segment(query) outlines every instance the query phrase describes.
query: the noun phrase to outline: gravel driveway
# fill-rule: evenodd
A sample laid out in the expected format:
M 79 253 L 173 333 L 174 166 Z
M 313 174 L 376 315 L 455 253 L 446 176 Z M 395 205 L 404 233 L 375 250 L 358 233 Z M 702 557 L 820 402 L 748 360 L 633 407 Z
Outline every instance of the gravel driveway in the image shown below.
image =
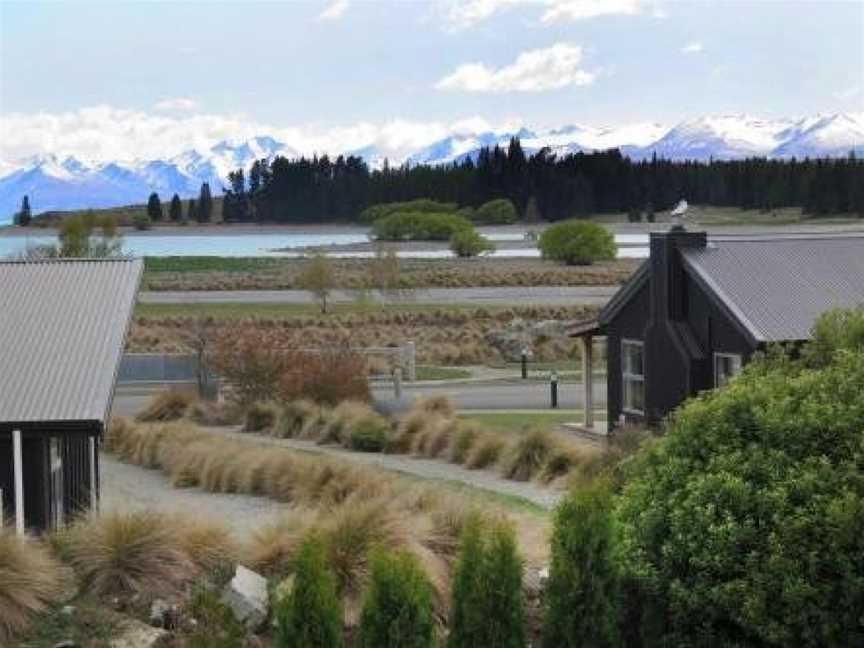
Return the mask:
M 245 443 L 281 447 L 335 457 L 342 460 L 425 479 L 459 483 L 470 487 L 525 500 L 548 510 L 554 507 L 563 495 L 562 491 L 541 486 L 531 482 L 520 482 L 507 479 L 487 470 L 469 470 L 459 465 L 440 460 L 417 458 L 407 455 L 394 455 L 378 453 L 365 453 L 349 450 L 336 446 L 321 446 L 312 441 L 293 439 L 284 439 L 215 428 L 207 428 L 207 432 L 224 435 Z
M 100 507 L 103 512 L 118 510 L 125 512 L 147 510 L 196 516 L 222 523 L 234 532 L 239 539 L 243 539 L 260 527 L 274 521 L 291 508 L 284 504 L 267 498 L 236 494 L 211 493 L 198 488 L 174 488 L 161 471 L 124 463 L 112 456 L 102 453 L 100 457 L 101 491 Z

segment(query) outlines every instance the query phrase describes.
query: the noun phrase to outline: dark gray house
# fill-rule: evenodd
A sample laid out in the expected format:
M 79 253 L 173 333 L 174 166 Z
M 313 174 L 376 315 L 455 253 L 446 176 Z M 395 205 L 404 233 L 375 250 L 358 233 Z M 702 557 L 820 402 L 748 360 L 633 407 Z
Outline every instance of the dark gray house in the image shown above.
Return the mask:
M 758 350 L 773 342 L 796 342 L 806 340 L 817 317 L 827 309 L 864 304 L 864 233 L 824 234 L 708 238 L 705 232 L 689 232 L 680 227 L 650 235 L 650 256 L 600 313 L 597 321 L 574 327 L 570 335 L 589 340 L 595 335 L 607 336 L 607 403 L 610 428 L 624 422 L 658 422 L 686 398 L 727 382 Z
M 37 532 L 60 527 L 75 513 L 97 506 L 99 494 L 98 446 L 111 406 L 115 382 L 143 266 L 141 260 L 61 260 L 0 262 L 0 486 L 4 517 L 13 518 L 20 533 L 26 528 Z

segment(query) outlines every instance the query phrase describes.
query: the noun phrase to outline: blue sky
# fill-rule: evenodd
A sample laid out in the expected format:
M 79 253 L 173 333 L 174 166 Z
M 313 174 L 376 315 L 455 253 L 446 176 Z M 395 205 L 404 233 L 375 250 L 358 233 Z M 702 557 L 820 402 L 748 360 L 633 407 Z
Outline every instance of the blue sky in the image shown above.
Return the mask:
M 116 2 L 100 4 L 71 0 L 57 3 L 0 1 L 0 162 L 51 149 L 96 157 L 168 154 L 188 145 L 202 145 L 224 136 L 244 137 L 264 127 L 296 140 L 298 148 L 325 147 L 368 140 L 397 150 L 457 130 L 523 123 L 538 127 L 575 123 L 610 125 L 647 121 L 669 124 L 697 116 L 742 113 L 773 117 L 864 109 L 864 2 L 744 1 L 660 2 L 649 0 L 481 0 L 410 2 L 342 0 L 335 2 Z

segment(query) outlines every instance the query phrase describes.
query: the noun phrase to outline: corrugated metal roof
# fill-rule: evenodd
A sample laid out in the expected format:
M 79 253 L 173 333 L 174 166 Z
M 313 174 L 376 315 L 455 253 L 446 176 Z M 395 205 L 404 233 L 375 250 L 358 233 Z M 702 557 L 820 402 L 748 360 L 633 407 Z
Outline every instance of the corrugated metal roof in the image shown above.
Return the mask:
M 790 236 L 778 238 L 728 239 L 710 239 L 706 249 L 690 248 L 682 250 L 686 265 L 721 301 L 758 342 L 766 342 L 809 339 L 814 320 L 827 309 L 864 304 L 864 235 L 847 234 L 840 236 Z
M 115 260 L 53 260 L 26 262 L 0 262 L 0 426 L 7 428 L 13 423 L 56 422 L 97 422 L 106 420 L 111 403 L 115 378 L 122 353 L 143 266 L 142 260 L 119 259 Z

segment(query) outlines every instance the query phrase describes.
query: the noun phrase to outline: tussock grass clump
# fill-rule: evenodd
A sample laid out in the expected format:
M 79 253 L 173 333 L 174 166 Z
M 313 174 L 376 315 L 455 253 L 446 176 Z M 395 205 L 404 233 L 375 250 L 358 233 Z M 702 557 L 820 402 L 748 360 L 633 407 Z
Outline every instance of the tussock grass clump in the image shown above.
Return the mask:
M 348 445 L 351 449 L 366 452 L 379 452 L 383 451 L 386 445 L 389 426 L 386 420 L 381 417 L 370 417 L 357 422 L 353 427 L 348 438 Z
M 183 551 L 179 535 L 171 519 L 150 512 L 127 514 L 113 513 L 97 517 L 93 516 L 74 526 L 68 533 L 67 558 L 80 577 L 84 591 L 100 596 L 157 593 L 168 595 L 178 592 L 196 576 L 197 569 L 192 559 Z
M 247 432 L 252 432 L 269 431 L 275 429 L 278 420 L 280 415 L 280 411 L 277 405 L 271 402 L 255 402 L 246 408 L 244 416 L 244 423 L 243 430 Z
M 315 517 L 312 511 L 301 509 L 294 509 L 278 520 L 259 529 L 253 534 L 249 545 L 247 559 L 252 567 L 269 575 L 287 575 L 290 570 L 290 563 L 304 537 L 315 521 Z
M 29 537 L 21 538 L 16 536 L 10 531 L 0 531 L 0 644 L 7 645 L 5 641 L 11 641 L 12 636 L 28 628 L 34 617 L 62 597 L 65 572 L 61 566 L 52 556 L 49 548 L 39 541 Z
M 474 444 L 481 432 L 480 426 L 471 422 L 459 422 L 459 423 L 450 446 L 450 453 L 449 457 L 451 462 L 459 464 L 465 463 Z
M 320 407 L 311 400 L 300 399 L 292 401 L 283 406 L 279 419 L 278 424 L 274 432 L 277 436 L 284 438 L 291 438 L 300 435 L 308 421 L 319 414 Z
M 510 449 L 509 454 L 502 473 L 506 478 L 522 481 L 530 480 L 541 471 L 556 447 L 556 442 L 550 433 L 543 430 L 533 430 L 520 437 Z
M 226 527 L 218 523 L 208 520 L 178 516 L 171 520 L 177 534 L 178 546 L 193 562 L 202 573 L 211 573 L 235 563 L 240 555 L 240 550 Z
M 140 422 L 162 422 L 175 421 L 184 417 L 195 399 L 194 394 L 188 390 L 172 389 L 158 394 L 153 397 L 147 407 L 136 415 L 136 420 Z
M 465 463 L 466 467 L 473 469 L 482 469 L 491 466 L 497 462 L 505 449 L 505 442 L 495 434 L 485 433 L 478 437 Z
M 240 407 L 235 403 L 231 401 L 219 402 L 212 402 L 197 400 L 187 410 L 186 417 L 190 420 L 205 426 L 223 426 L 236 425 L 243 422 L 243 413 Z

